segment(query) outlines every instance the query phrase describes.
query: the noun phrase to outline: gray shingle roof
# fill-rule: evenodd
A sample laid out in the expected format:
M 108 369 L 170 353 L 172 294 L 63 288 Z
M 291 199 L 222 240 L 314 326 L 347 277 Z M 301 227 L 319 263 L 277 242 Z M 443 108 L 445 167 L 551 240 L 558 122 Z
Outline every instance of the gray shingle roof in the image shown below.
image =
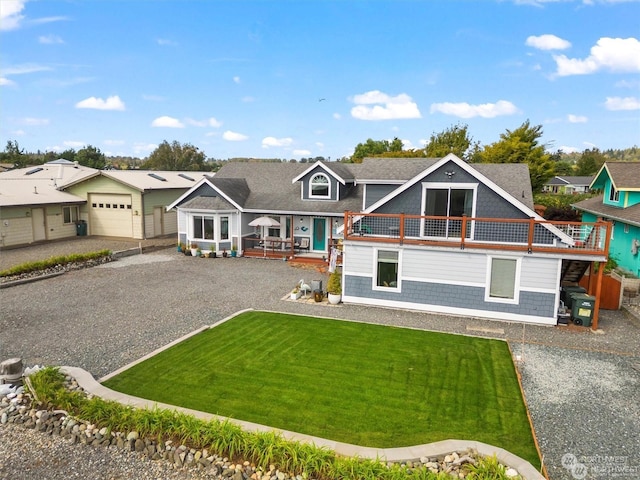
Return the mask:
M 607 205 L 603 203 L 603 195 L 599 195 L 571 205 L 576 209 L 590 213 L 600 217 L 603 217 L 631 224 L 631 225 L 640 226 L 640 204 L 625 208 L 621 208 Z
M 308 163 L 229 162 L 222 167 L 211 181 L 215 185 L 232 198 L 245 209 L 280 212 L 298 212 L 339 213 L 345 210 L 360 211 L 362 207 L 363 183 L 396 183 L 401 184 L 413 178 L 440 160 L 433 158 L 367 158 L 360 164 L 350 164 L 327 161 L 324 165 L 346 180 L 353 179 L 357 184 L 339 204 L 335 202 L 302 200 L 299 184 L 290 181 L 310 167 Z M 525 164 L 473 164 L 472 167 L 529 208 L 533 210 L 533 199 L 528 168 Z
M 640 162 L 606 162 L 605 165 L 616 188 L 619 190 L 640 189 Z

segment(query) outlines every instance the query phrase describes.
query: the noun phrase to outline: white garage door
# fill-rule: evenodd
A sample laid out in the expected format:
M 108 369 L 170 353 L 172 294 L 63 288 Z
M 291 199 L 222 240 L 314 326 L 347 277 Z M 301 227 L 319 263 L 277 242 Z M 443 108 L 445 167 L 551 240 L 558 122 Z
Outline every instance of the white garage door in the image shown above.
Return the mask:
M 104 236 L 129 237 L 133 237 L 133 230 L 132 203 L 130 195 L 105 194 L 91 194 L 89 199 L 90 211 L 90 234 Z

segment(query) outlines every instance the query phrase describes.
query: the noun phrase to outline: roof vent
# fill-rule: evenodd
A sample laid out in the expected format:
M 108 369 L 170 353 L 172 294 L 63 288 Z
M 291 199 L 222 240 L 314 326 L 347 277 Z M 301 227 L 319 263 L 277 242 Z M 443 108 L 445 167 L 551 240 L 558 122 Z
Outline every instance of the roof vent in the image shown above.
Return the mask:
M 38 194 L 37 189 L 36 185 L 35 187 L 34 185 L 34 194 Z
M 159 175 L 158 175 L 154 173 L 148 173 L 148 177 L 149 176 L 153 178 L 161 181 L 166 182 L 167 180 Z
M 190 181 L 195 181 L 194 178 L 191 177 L 183 173 L 179 173 L 178 176 L 186 179 Z
M 27 175 L 31 175 L 40 171 L 44 170 L 44 168 L 42 167 L 37 167 L 33 169 L 26 172 L 25 174 Z

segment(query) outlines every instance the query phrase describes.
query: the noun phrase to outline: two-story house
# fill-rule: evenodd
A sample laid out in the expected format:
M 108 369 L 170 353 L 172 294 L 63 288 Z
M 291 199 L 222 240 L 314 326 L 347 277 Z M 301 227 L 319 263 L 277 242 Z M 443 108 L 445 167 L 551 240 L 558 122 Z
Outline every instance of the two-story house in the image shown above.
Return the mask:
M 598 172 L 590 186 L 594 190 L 600 190 L 604 194 L 576 203 L 571 206 L 582 212 L 582 221 L 591 222 L 602 219 L 611 221 L 613 226 L 611 231 L 610 246 L 610 255 L 619 266 L 629 271 L 635 275 L 640 276 L 640 201 L 640 162 L 606 162 Z
M 561 284 L 571 279 L 572 265 L 606 260 L 606 223 L 548 222 L 534 212 L 528 167 L 521 164 L 468 164 L 451 154 L 441 159 L 411 158 L 385 158 L 365 159 L 362 164 L 325 163 L 228 163 L 213 177 L 203 178 L 169 207 L 178 210 L 178 240 L 185 243 L 195 242 L 203 248 L 213 243 L 218 251 L 235 245 L 247 255 L 274 255 L 278 258 L 319 254 L 328 259 L 331 246 L 340 238 L 343 252 L 342 281 L 344 302 L 411 309 L 460 315 L 556 325 Z M 249 224 L 259 216 L 271 216 L 278 223 L 266 232 L 270 239 L 269 249 L 264 249 L 264 233 Z M 307 244 L 309 249 L 299 250 L 301 244 Z

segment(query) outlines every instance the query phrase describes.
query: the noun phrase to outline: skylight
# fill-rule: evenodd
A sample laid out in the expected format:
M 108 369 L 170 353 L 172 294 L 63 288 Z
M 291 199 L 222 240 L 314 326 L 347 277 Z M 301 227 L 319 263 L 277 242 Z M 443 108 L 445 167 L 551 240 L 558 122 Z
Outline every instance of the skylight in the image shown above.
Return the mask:
M 28 171 L 24 174 L 29 175 L 39 172 L 45 169 L 42 167 L 37 167 L 33 169 Z
M 148 173 L 149 176 L 156 179 L 164 182 L 167 181 L 164 177 L 161 177 L 161 176 L 154 173 Z
M 183 173 L 180 173 L 177 175 L 188 180 L 193 181 L 194 181 L 194 178 L 192 178 L 189 176 Z

